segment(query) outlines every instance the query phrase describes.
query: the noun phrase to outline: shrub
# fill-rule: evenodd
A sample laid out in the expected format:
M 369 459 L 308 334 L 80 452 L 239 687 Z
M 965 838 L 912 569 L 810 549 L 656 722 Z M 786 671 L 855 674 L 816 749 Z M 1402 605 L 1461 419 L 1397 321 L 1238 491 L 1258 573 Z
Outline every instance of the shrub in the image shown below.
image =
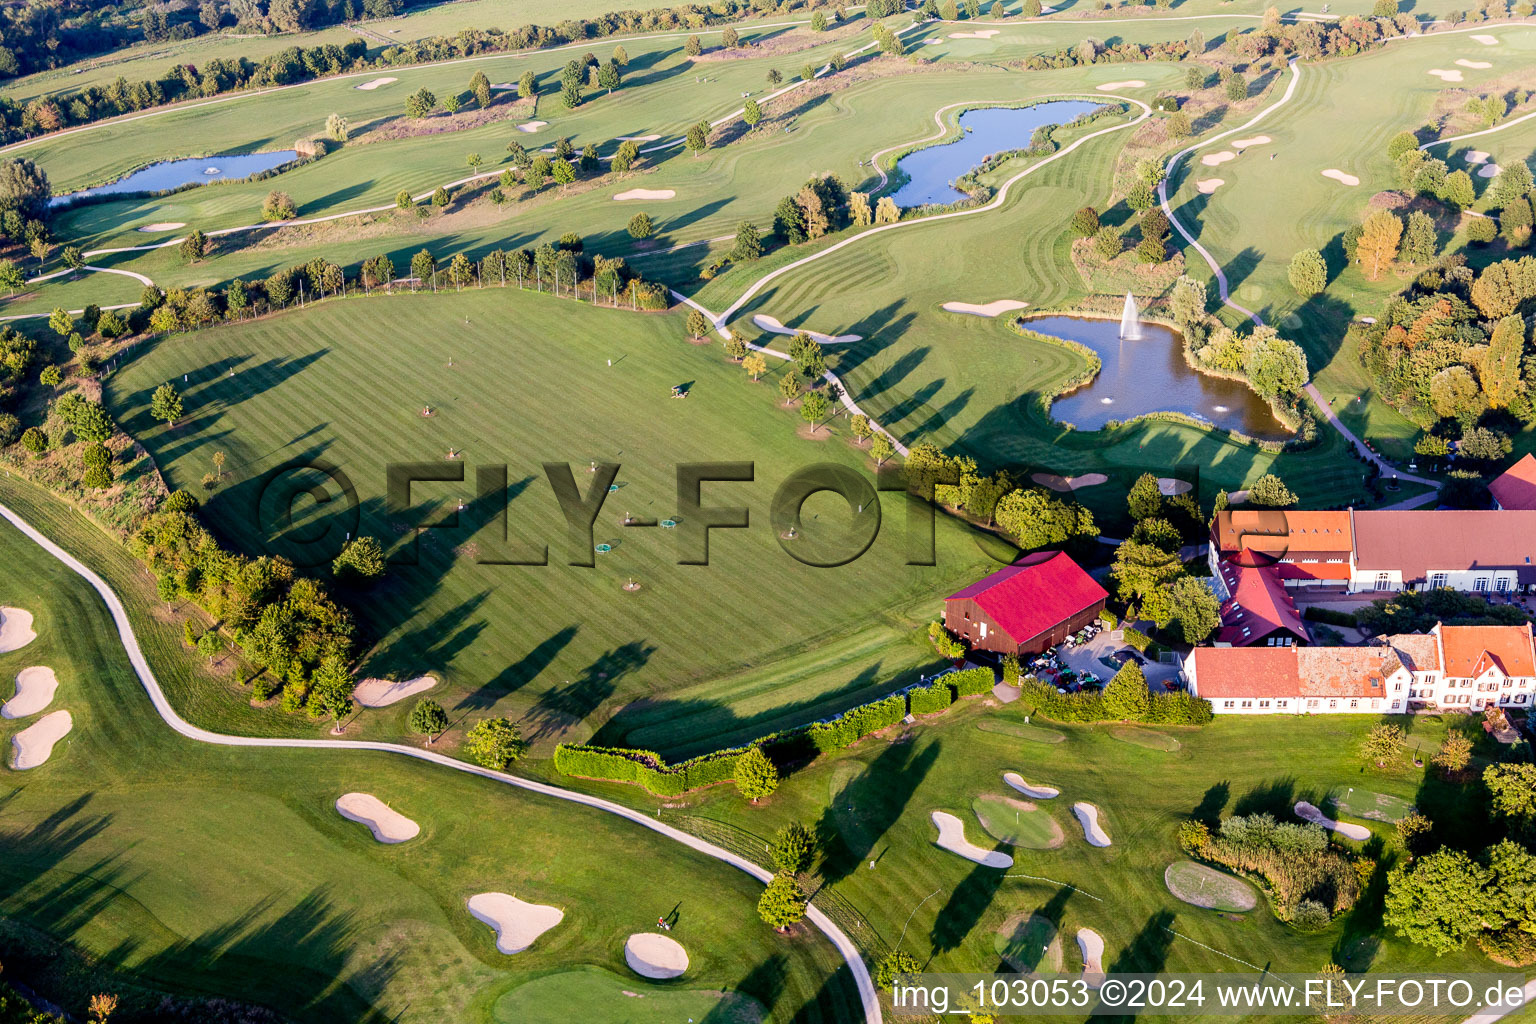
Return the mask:
M 1106 607 L 1101 610 L 1098 617 L 1105 627 L 1112 630 L 1118 626 L 1119 622 L 1118 618 L 1115 613 Z
M 942 712 L 948 709 L 954 699 L 948 683 L 942 679 L 925 686 L 914 688 L 908 691 L 910 713 L 914 715 L 924 715 Z
M 1337 626 L 1357 627 L 1357 618 L 1354 612 L 1341 611 L 1317 606 L 1309 606 L 1305 609 L 1304 618 L 1310 620 Z
M 735 774 L 735 781 L 740 794 L 754 803 L 762 797 L 770 795 L 777 789 L 779 782 L 779 774 L 777 768 L 758 746 L 752 746 L 737 758 Z
M 1512 967 L 1524 967 L 1536 962 L 1536 936 L 1522 930 L 1517 926 L 1512 925 L 1496 932 L 1483 933 L 1479 938 L 1478 943 L 1488 957 L 1498 963 Z
M 1289 923 L 1298 930 L 1309 933 L 1321 931 L 1327 927 L 1330 921 L 1329 911 L 1322 903 L 1311 899 L 1303 899 L 1296 906 L 1292 912 Z
M 1203 822 L 1196 820 L 1191 820 L 1181 823 L 1178 834 L 1179 846 L 1186 852 L 1197 857 L 1204 857 L 1211 842 L 1211 835 L 1208 826 Z
M 956 699 L 990 693 L 995 683 L 994 673 L 990 668 L 980 667 L 950 673 L 943 679 L 955 690 Z
M 816 840 L 813 832 L 800 822 L 792 822 L 778 830 L 775 836 L 772 852 L 774 861 L 779 871 L 791 874 L 798 874 L 809 869 L 816 849 Z
M 252 699 L 257 702 L 266 702 L 276 695 L 282 687 L 281 681 L 269 673 L 259 673 L 250 680 L 252 691 Z
M 1483 245 L 1492 243 L 1497 236 L 1498 231 L 1496 222 L 1486 217 L 1473 217 L 1467 225 L 1467 235 L 1470 242 Z
M 22 435 L 20 423 L 15 415 L 7 413 L 0 413 L 0 447 L 6 447 L 16 442 Z
M 470 729 L 466 737 L 465 748 L 482 766 L 496 770 L 504 770 L 525 752 L 527 744 L 521 737 L 518 725 L 507 718 L 500 717 L 482 720 Z
M 889 989 L 898 976 L 917 973 L 920 969 L 919 963 L 912 954 L 902 951 L 895 951 L 888 954 L 880 961 L 875 973 L 876 986 L 881 989 Z
M 1127 626 L 1123 631 L 1123 637 L 1124 643 L 1139 652 L 1145 653 L 1151 643 L 1151 638 L 1136 628 Z
M 1210 702 L 1184 691 L 1152 695 L 1150 708 L 1145 719 L 1149 722 L 1172 724 L 1203 725 L 1212 721 L 1214 714 Z
M 28 451 L 40 456 L 46 451 L 48 442 L 46 433 L 37 427 L 30 427 L 21 434 L 21 445 Z

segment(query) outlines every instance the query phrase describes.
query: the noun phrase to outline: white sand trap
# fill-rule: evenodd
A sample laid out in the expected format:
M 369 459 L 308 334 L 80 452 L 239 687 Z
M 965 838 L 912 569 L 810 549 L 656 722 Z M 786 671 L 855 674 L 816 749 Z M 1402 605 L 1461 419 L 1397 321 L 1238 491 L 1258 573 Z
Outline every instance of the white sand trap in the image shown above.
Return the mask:
M 667 979 L 679 977 L 686 971 L 689 961 L 686 951 L 682 945 L 669 937 L 656 933 L 635 933 L 628 938 L 625 945 L 625 957 L 629 967 L 641 976 L 654 979 Z
M 1078 818 L 1084 830 L 1086 840 L 1091 844 L 1098 847 L 1107 847 L 1111 845 L 1111 840 L 1101 827 L 1098 820 L 1099 810 L 1094 804 L 1083 802 L 1073 804 L 1073 812 Z
M 1502 168 L 1496 163 L 1486 163 L 1480 167 L 1476 173 L 1478 177 L 1487 178 L 1491 178 L 1496 176 L 1501 172 Z
M 72 719 L 68 710 L 59 710 L 45 716 L 13 737 L 14 752 L 11 763 L 12 770 L 26 770 L 40 766 L 48 760 L 56 743 L 71 731 Z
M 1216 153 L 1207 155 L 1202 158 L 1202 164 L 1213 167 L 1218 166 L 1228 161 L 1235 159 L 1237 154 L 1231 151 L 1223 151 Z
M 1166 497 L 1189 492 L 1193 486 L 1188 482 L 1172 478 L 1158 477 L 1159 492 Z
M 1084 975 L 1103 975 L 1102 959 L 1105 947 L 1103 936 L 1091 929 L 1083 928 L 1078 930 L 1076 937 L 1084 964 Z
M 1491 62 L 1483 61 L 1476 61 L 1465 59 L 1459 59 L 1454 62 L 1459 66 L 1470 69 L 1479 70 L 1489 69 L 1493 66 Z
M 957 301 L 943 302 L 941 309 L 950 312 L 990 318 L 1008 312 L 1025 308 L 1030 304 L 1022 301 L 1002 299 L 983 304 L 979 304 Z
M 354 87 L 360 91 L 371 91 L 388 84 L 394 83 L 398 80 L 396 77 L 385 76 L 375 78 L 365 83 L 360 84 Z
M 54 670 L 46 667 L 31 667 L 22 670 L 16 677 L 16 694 L 0 708 L 0 717 L 11 719 L 28 717 L 45 709 L 54 697 L 58 684 Z
M 786 327 L 774 317 L 763 315 L 754 315 L 753 322 L 758 328 L 773 333 L 791 336 L 802 331 L 821 344 L 842 344 L 860 341 L 862 336 L 851 334 L 846 334 L 834 336 L 803 328 L 793 329 Z
M 536 132 L 541 128 L 548 124 L 544 121 L 535 120 L 526 122 L 517 126 L 517 130 L 526 133 L 532 133 Z
M 527 950 L 539 936 L 558 925 L 563 920 L 564 912 L 556 907 L 524 902 L 511 895 L 497 892 L 475 894 L 467 900 L 467 907 L 472 916 L 491 927 L 497 935 L 497 950 L 504 954 L 516 954 Z
M 992 29 L 974 31 L 949 33 L 949 38 L 954 39 L 989 39 L 999 34 L 1000 30 Z
M 12 607 L 0 607 L 0 655 L 24 648 L 36 639 L 36 634 L 33 628 L 33 615 L 26 610 Z
M 671 189 L 659 189 L 659 190 L 636 188 L 617 194 L 613 197 L 615 201 L 650 200 L 666 200 L 675 198 L 676 192 Z
M 1196 181 L 1195 184 L 1198 192 L 1209 195 L 1215 192 L 1217 188 L 1225 184 L 1225 179 L 1215 178 Z
M 1253 146 L 1270 143 L 1274 140 L 1266 135 L 1260 135 L 1251 138 L 1235 140 L 1232 144 L 1235 149 L 1240 150 Z
M 1013 866 L 1014 862 L 1012 856 L 996 851 L 989 851 L 966 840 L 963 821 L 948 812 L 934 811 L 931 819 L 940 832 L 936 843 L 939 847 L 980 865 L 992 868 L 1005 869 Z
M 1450 69 L 1430 69 L 1426 74 L 1437 77 L 1446 82 L 1459 82 L 1463 81 L 1463 74 L 1460 70 Z
M 1053 799 L 1058 796 L 1060 791 L 1054 787 L 1029 785 L 1018 773 L 1008 772 L 1003 775 L 1004 781 L 1014 789 L 1029 797 L 1040 800 Z
M 1369 840 L 1371 832 L 1363 826 L 1335 821 L 1326 817 L 1318 808 L 1306 801 L 1300 801 L 1293 806 L 1297 816 L 1309 822 L 1320 825 L 1347 838 L 1359 841 Z
M 624 142 L 624 141 L 645 142 L 657 141 L 662 137 L 657 134 L 647 134 L 649 135 L 629 136 L 618 137 L 617 141 Z
M 358 703 L 366 707 L 385 707 L 432 688 L 437 684 L 437 679 L 429 674 L 404 681 L 398 681 L 375 678 L 364 679 L 356 688 L 353 695 Z
M 1102 484 L 1108 481 L 1108 477 L 1101 473 L 1090 473 L 1073 477 L 1063 477 L 1059 475 L 1046 473 L 1034 473 L 1031 478 L 1037 484 L 1059 492 L 1067 492 L 1086 487 Z
M 393 844 L 405 842 L 417 836 L 421 829 L 415 821 L 392 809 L 376 797 L 368 793 L 352 792 L 339 797 L 335 804 L 337 811 L 346 819 L 366 825 L 379 843 Z
M 1467 152 L 1464 156 L 1465 161 L 1469 164 L 1477 165 L 1486 163 L 1489 159 L 1491 155 L 1488 151 L 1472 150 Z
M 169 231 L 179 229 L 185 227 L 185 222 L 154 222 L 137 228 L 138 232 L 149 233 L 156 233 Z
M 1498 45 L 1499 41 L 1495 36 L 1484 34 L 1475 34 L 1468 37 L 1472 40 L 1483 45 Z
M 1148 84 L 1142 80 L 1126 80 L 1106 83 L 1096 86 L 1097 91 L 1112 91 L 1123 88 L 1139 88 L 1144 87 Z
M 1356 176 L 1334 168 L 1330 168 L 1321 171 L 1322 176 L 1335 180 L 1346 186 L 1354 187 L 1360 185 L 1360 179 Z

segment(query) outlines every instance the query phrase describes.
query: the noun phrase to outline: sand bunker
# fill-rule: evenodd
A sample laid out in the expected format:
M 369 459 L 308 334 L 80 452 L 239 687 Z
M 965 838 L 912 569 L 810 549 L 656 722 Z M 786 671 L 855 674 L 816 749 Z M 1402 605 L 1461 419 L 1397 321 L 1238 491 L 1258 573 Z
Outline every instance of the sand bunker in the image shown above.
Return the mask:
M 1369 839 L 1371 834 L 1369 830 L 1363 826 L 1339 822 L 1328 818 L 1315 806 L 1305 801 L 1301 801 L 1295 804 L 1294 810 L 1298 817 L 1333 831 L 1347 838 L 1362 841 Z
M 179 229 L 185 227 L 185 222 L 154 222 L 137 228 L 138 232 L 149 233 L 159 233 Z
M 665 200 L 674 198 L 676 194 L 675 190 L 667 189 L 656 190 L 637 188 L 616 194 L 613 198 L 617 201 L 644 200 Z
M 687 954 L 683 946 L 669 937 L 655 933 L 636 933 L 629 937 L 625 945 L 625 957 L 629 967 L 641 976 L 654 979 L 667 979 L 679 977 L 686 971 L 689 962 Z
M 1084 975 L 1103 975 L 1102 957 L 1105 947 L 1104 939 L 1100 934 L 1091 929 L 1084 928 L 1078 930 L 1076 937 L 1084 964 Z
M 1113 91 L 1122 88 L 1139 88 L 1144 87 L 1148 84 L 1142 80 L 1126 80 L 1106 83 L 1096 86 L 1097 91 Z
M 1053 799 L 1058 796 L 1060 791 L 1054 787 L 1042 786 L 1030 786 L 1018 773 L 1008 772 L 1003 775 L 1004 781 L 1011 787 L 1025 795 L 1034 799 Z
M 617 137 L 617 141 L 624 142 L 624 141 L 645 142 L 657 141 L 662 137 L 657 134 L 649 134 L 647 135 Z
M 1464 76 L 1460 70 L 1434 69 L 1430 69 L 1426 74 L 1437 77 L 1446 82 L 1461 82 Z
M 1491 155 L 1488 151 L 1471 150 L 1464 154 L 1465 161 L 1469 164 L 1477 165 L 1486 163 L 1489 159 Z
M 397 681 L 375 678 L 364 679 L 356 688 L 353 695 L 357 702 L 366 707 L 384 707 L 431 689 L 437 684 L 436 677 L 426 675 L 404 681 Z
M 1108 477 L 1101 473 L 1090 473 L 1073 477 L 1063 477 L 1059 475 L 1046 473 L 1036 473 L 1031 476 L 1032 481 L 1054 491 L 1067 492 L 1086 487 L 1102 484 L 1108 481 Z
M 979 304 L 957 301 L 944 302 L 941 308 L 946 311 L 951 312 L 991 318 L 1007 312 L 1026 308 L 1029 304 L 1023 301 L 1002 299 L 983 304 Z
M 1189 482 L 1171 478 L 1159 477 L 1157 481 L 1161 495 L 1170 496 L 1189 492 L 1193 487 Z
M 1206 166 L 1214 167 L 1236 158 L 1237 154 L 1231 151 L 1222 151 L 1217 153 L 1207 155 L 1202 158 L 1202 163 Z
M 508 894 L 497 892 L 475 894 L 467 900 L 467 907 L 472 916 L 493 929 L 497 936 L 496 948 L 501 953 L 510 955 L 526 951 L 538 937 L 560 923 L 564 916 L 563 911 L 555 907 L 524 902 Z
M 1495 36 L 1484 34 L 1475 34 L 1468 37 L 1473 41 L 1477 42 L 1483 45 L 1497 45 L 1499 41 Z
M 33 642 L 37 635 L 33 628 L 33 617 L 31 613 L 23 609 L 11 607 L 0 607 L 0 655 L 23 648 Z
M 1478 177 L 1487 178 L 1491 178 L 1496 176 L 1501 172 L 1502 168 L 1496 163 L 1486 163 L 1480 167 L 1476 173 Z
M 57 690 L 58 682 L 53 669 L 45 667 L 31 667 L 22 670 L 16 677 L 16 694 L 0 708 L 0 717 L 7 719 L 16 719 L 30 716 L 44 710 L 51 701 Z
M 1360 185 L 1360 180 L 1357 176 L 1350 174 L 1338 169 L 1330 168 L 1321 171 L 1322 176 L 1332 179 L 1339 182 L 1344 185 L 1353 187 Z
M 860 341 L 862 336 L 851 334 L 833 336 L 803 328 L 787 328 L 774 317 L 763 315 L 754 315 L 753 322 L 758 328 L 773 333 L 791 336 L 802 331 L 821 344 L 842 344 Z
M 940 832 L 936 842 L 939 847 L 980 865 L 993 868 L 1005 869 L 1013 866 L 1013 857 L 1000 852 L 987 850 L 971 843 L 965 838 L 963 822 L 957 816 L 941 811 L 934 811 L 931 819 Z
M 15 735 L 12 740 L 14 751 L 11 763 L 12 770 L 26 770 L 40 766 L 48 760 L 56 743 L 72 729 L 72 719 L 68 710 L 59 710 L 49 714 Z
M 1250 138 L 1235 140 L 1232 144 L 1235 149 L 1241 150 L 1252 146 L 1264 144 L 1273 142 L 1272 138 L 1266 135 L 1261 135 Z
M 1461 67 L 1477 70 L 1489 69 L 1493 66 L 1491 62 L 1483 61 L 1476 61 L 1465 59 L 1459 59 L 1454 62 Z
M 398 81 L 396 77 L 385 76 L 372 79 L 372 80 L 354 87 L 360 91 L 371 91 L 383 86 Z
M 1107 847 L 1111 845 L 1111 841 L 1108 835 L 1100 826 L 1098 818 L 1099 810 L 1094 804 L 1083 802 L 1073 804 L 1073 812 L 1078 818 L 1084 830 L 1086 840 L 1091 844 L 1098 847 Z
M 526 122 L 517 126 L 517 130 L 527 133 L 537 132 L 541 128 L 548 124 L 544 121 L 535 120 Z
M 974 31 L 949 33 L 949 38 L 954 39 L 989 39 L 999 34 L 1000 30 L 992 29 Z
M 1216 189 L 1225 184 L 1225 179 L 1215 178 L 1196 181 L 1195 185 L 1199 193 L 1208 195 L 1213 193 Z
M 372 794 L 352 792 L 338 798 L 335 805 L 337 810 L 344 818 L 366 825 L 379 843 L 394 844 L 404 842 L 417 836 L 421 829 L 416 822 L 393 810 Z

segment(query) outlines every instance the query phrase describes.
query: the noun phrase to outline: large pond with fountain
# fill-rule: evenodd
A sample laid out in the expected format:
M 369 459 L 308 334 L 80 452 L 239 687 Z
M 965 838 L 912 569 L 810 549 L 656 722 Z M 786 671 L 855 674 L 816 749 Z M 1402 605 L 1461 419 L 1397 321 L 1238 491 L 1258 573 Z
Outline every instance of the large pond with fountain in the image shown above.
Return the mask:
M 152 164 L 107 184 L 54 197 L 53 204 L 63 205 L 91 196 L 164 192 L 191 184 L 240 179 L 290 163 L 299 156 L 296 150 L 289 149 L 266 152 L 171 160 Z
M 953 141 L 919 149 L 900 158 L 896 166 L 908 179 L 893 195 L 894 203 L 903 208 L 952 203 L 968 198 L 967 194 L 954 187 L 952 182 L 985 161 L 992 154 L 1029 147 L 1034 130 L 1048 124 L 1066 124 L 1102 105 L 1088 101 L 1056 100 L 1018 108 L 980 108 L 964 111 L 957 120 L 962 134 Z
M 1023 325 L 1034 332 L 1079 342 L 1096 352 L 1103 366 L 1091 382 L 1057 398 L 1049 407 L 1053 418 L 1085 430 L 1101 429 L 1111 420 L 1123 422 L 1147 413 L 1177 412 L 1218 427 L 1232 429 L 1254 438 L 1280 440 L 1292 436 L 1263 399 L 1240 381 L 1206 375 L 1191 367 L 1183 355 L 1183 338 L 1177 331 L 1159 324 L 1141 322 L 1128 295 L 1127 312 L 1120 320 L 1048 315 L 1024 319 Z

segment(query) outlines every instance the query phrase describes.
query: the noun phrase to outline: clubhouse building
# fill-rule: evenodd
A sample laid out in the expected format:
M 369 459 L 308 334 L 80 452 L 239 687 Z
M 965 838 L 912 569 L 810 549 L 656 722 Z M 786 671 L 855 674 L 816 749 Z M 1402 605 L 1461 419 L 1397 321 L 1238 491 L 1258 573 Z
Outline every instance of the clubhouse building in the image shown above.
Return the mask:
M 943 621 L 948 632 L 967 642 L 972 650 L 1023 656 L 1038 654 L 1065 641 L 1067 637 L 1099 618 L 1109 594 L 1064 552 L 1043 552 L 1029 555 L 949 596 L 944 602 Z
M 1491 706 L 1530 708 L 1536 691 L 1536 646 L 1530 623 L 1522 626 L 1435 626 L 1426 634 L 1394 634 L 1366 647 L 1236 646 L 1195 648 L 1186 659 L 1184 669 L 1190 693 L 1209 700 L 1216 714 L 1280 714 L 1335 713 L 1400 714 L 1423 710 L 1477 711 Z

